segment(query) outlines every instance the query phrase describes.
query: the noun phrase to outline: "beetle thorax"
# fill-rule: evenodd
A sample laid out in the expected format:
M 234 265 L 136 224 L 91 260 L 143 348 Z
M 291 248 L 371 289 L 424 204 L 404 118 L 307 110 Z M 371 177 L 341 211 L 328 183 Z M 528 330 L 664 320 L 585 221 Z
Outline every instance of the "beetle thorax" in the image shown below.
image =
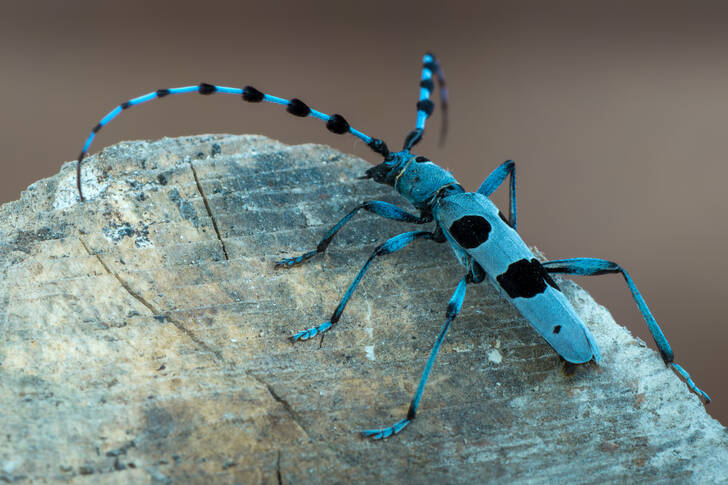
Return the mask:
M 433 200 L 442 189 L 448 186 L 457 185 L 457 181 L 451 173 L 424 157 L 417 156 L 417 157 L 412 156 L 411 160 L 400 172 L 397 177 L 394 184 L 394 188 L 411 203 L 415 206 L 420 208 L 431 205 Z

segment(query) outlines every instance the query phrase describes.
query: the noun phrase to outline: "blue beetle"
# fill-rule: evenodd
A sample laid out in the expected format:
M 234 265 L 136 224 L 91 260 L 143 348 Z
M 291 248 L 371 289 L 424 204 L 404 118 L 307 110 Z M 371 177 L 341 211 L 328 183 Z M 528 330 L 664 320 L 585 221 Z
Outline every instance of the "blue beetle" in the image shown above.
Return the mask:
M 353 128 L 341 114 L 329 115 L 311 108 L 298 98 L 286 99 L 266 94 L 250 86 L 240 89 L 204 83 L 198 85 L 158 90 L 119 104 L 95 126 L 83 146 L 77 162 L 77 186 L 80 201 L 84 200 L 81 183 L 81 166 L 96 133 L 120 113 L 132 106 L 169 95 L 187 93 L 207 95 L 218 93 L 237 95 L 249 103 L 266 102 L 285 106 L 287 112 L 295 116 L 316 118 L 325 122 L 327 129 L 336 134 L 352 134 L 385 159 L 360 177 L 391 186 L 420 211 L 418 216 L 384 201 L 366 201 L 354 208 L 326 233 L 315 249 L 298 256 L 277 261 L 275 268 L 289 268 L 306 262 L 325 251 L 336 233 L 361 209 L 391 220 L 420 224 L 434 223 L 434 230 L 405 232 L 391 238 L 376 248 L 356 276 L 329 320 L 319 325 L 296 333 L 290 338 L 294 341 L 308 340 L 331 329 L 339 320 L 348 301 L 375 257 L 401 250 L 414 240 L 423 239 L 449 243 L 465 272 L 448 303 L 445 320 L 438 335 L 405 418 L 388 427 L 361 431 L 362 435 L 376 439 L 386 438 L 401 431 L 415 418 L 425 385 L 439 349 L 452 322 L 461 309 L 468 284 L 477 284 L 487 279 L 507 297 L 536 330 L 567 363 L 578 364 L 600 360 L 599 349 L 593 337 L 550 274 L 592 275 L 621 272 L 666 364 L 672 367 L 705 402 L 710 402 L 708 395 L 697 387 L 685 370 L 675 362 L 672 349 L 629 274 L 616 263 L 597 258 L 577 258 L 540 262 L 517 233 L 516 164 L 510 160 L 503 163 L 489 175 L 476 192 L 466 192 L 453 175 L 425 157 L 412 154 L 411 150 L 423 137 L 426 121 L 435 109 L 430 97 L 434 89 L 434 78 L 439 83 L 442 113 L 447 113 L 447 92 L 441 66 L 432 53 L 424 55 L 415 129 L 406 136 L 402 151 L 391 152 L 381 139 L 373 138 Z M 510 210 L 507 218 L 488 198 L 510 175 Z M 441 141 L 447 132 L 447 117 L 443 116 Z

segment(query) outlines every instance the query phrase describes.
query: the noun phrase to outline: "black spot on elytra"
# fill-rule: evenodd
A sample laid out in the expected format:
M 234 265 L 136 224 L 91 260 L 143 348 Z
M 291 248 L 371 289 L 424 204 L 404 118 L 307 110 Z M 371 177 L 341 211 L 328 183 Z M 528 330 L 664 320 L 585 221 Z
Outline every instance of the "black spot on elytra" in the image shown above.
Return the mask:
M 497 281 L 511 298 L 523 297 L 524 298 L 530 298 L 544 292 L 547 288 L 547 284 L 558 290 L 560 290 L 537 259 L 528 260 L 524 258 L 513 263 L 508 267 L 507 271 L 496 277 Z
M 553 332 L 554 334 L 558 334 L 560 331 L 562 327 L 561 325 L 557 325 L 553 327 Z
M 458 243 L 461 246 L 466 249 L 476 248 L 487 240 L 491 230 L 491 226 L 486 219 L 481 216 L 475 215 L 468 215 L 460 218 L 453 222 L 448 231 Z

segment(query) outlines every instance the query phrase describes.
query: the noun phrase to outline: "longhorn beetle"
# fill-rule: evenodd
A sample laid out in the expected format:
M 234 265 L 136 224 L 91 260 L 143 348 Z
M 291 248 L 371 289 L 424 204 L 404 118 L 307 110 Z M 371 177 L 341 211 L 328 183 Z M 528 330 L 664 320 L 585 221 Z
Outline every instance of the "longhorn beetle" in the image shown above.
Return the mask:
M 336 134 L 348 133 L 364 141 L 384 161 L 368 169 L 360 179 L 372 179 L 378 183 L 390 185 L 419 211 L 418 216 L 387 202 L 373 200 L 363 202 L 348 213 L 326 233 L 315 249 L 295 257 L 277 261 L 275 268 L 289 268 L 306 262 L 325 251 L 335 235 L 357 212 L 363 210 L 391 220 L 420 224 L 434 222 L 433 230 L 402 233 L 377 246 L 354 279 L 328 321 L 290 336 L 292 341 L 308 340 L 331 329 L 339 320 L 356 287 L 376 257 L 399 251 L 415 240 L 429 240 L 439 243 L 448 242 L 465 271 L 448 304 L 444 323 L 436 339 L 405 418 L 388 427 L 361 431 L 362 435 L 376 439 L 386 438 L 401 431 L 415 418 L 425 385 L 439 349 L 452 322 L 460 311 L 468 284 L 477 284 L 487 279 L 507 297 L 539 333 L 567 363 L 578 364 L 600 360 L 600 352 L 593 337 L 550 275 L 554 274 L 593 275 L 621 273 L 653 337 L 664 362 L 682 376 L 689 388 L 707 403 L 711 400 L 692 380 L 687 372 L 675 362 L 672 349 L 629 274 L 616 263 L 596 258 L 575 258 L 540 262 L 517 233 L 516 170 L 512 159 L 503 163 L 491 173 L 475 192 L 466 192 L 453 175 L 425 157 L 412 154 L 411 149 L 422 139 L 426 122 L 435 107 L 429 96 L 434 90 L 434 78 L 438 82 L 443 113 L 441 141 L 447 132 L 447 92 L 441 66 L 433 54 L 427 52 L 423 61 L 415 128 L 406 136 L 402 150 L 391 153 L 382 139 L 373 138 L 353 128 L 341 114 L 329 115 L 311 108 L 298 98 L 286 99 L 266 94 L 250 86 L 241 89 L 207 84 L 158 90 L 122 103 L 102 118 L 85 141 L 77 162 L 77 187 L 80 200 L 84 200 L 81 184 L 81 165 L 97 132 L 124 110 L 144 102 L 174 94 L 193 93 L 208 95 L 215 93 L 234 94 L 251 103 L 266 102 L 285 106 L 287 112 L 297 117 L 312 117 L 324 121 L 328 130 Z M 510 217 L 505 217 L 488 198 L 509 177 Z

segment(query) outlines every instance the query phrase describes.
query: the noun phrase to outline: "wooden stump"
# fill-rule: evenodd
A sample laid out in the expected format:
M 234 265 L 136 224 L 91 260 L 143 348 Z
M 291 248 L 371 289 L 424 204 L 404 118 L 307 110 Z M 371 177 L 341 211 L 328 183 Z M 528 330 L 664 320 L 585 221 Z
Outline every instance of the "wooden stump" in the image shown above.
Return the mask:
M 0 481 L 99 483 L 164 482 L 189 483 L 472 483 L 721 482 L 728 476 L 727 430 L 707 415 L 699 401 L 653 351 L 635 339 L 574 283 L 560 282 L 602 348 L 602 365 L 580 366 L 572 376 L 564 375 L 559 357 L 488 283 L 469 288 L 463 310 L 443 345 L 415 422 L 399 435 L 379 443 L 360 439 L 356 430 L 389 425 L 403 417 L 445 314 L 446 303 L 463 272 L 447 246 L 421 240 L 399 254 L 376 259 L 338 324 L 324 339 L 291 344 L 288 335 L 326 320 L 377 241 L 416 227 L 359 214 L 337 237 L 326 254 L 301 267 L 274 271 L 273 261 L 312 249 L 326 230 L 357 203 L 374 198 L 404 204 L 388 187 L 356 179 L 368 164 L 318 144 L 289 147 L 263 137 L 215 135 L 117 144 L 86 161 L 82 172 L 87 202 L 79 203 L 75 190 L 75 163 L 67 163 L 57 176 L 35 183 L 16 201 L 1 207 L 0 417 L 4 438 L 0 444 Z

